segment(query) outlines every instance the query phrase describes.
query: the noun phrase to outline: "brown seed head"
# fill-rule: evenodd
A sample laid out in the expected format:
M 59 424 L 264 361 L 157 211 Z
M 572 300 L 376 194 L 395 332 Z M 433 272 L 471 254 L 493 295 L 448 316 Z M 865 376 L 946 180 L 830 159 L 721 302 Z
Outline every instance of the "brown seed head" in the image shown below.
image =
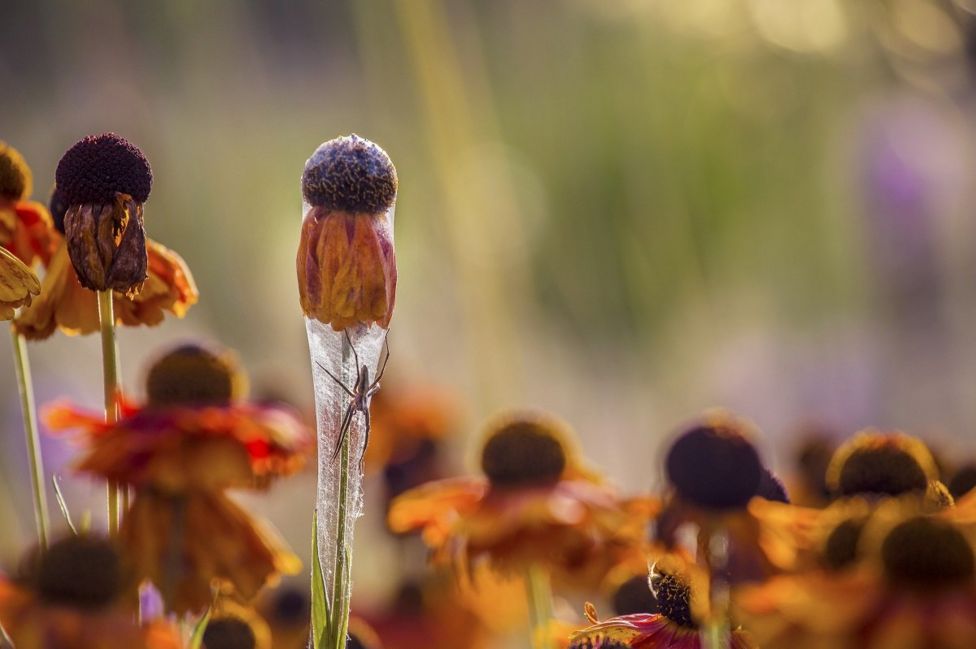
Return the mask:
M 208 623 L 203 637 L 203 649 L 256 649 L 256 638 L 253 630 L 247 622 L 240 618 L 232 616 L 228 616 L 212 620 Z
M 14 201 L 23 199 L 30 195 L 32 188 L 32 172 L 24 159 L 18 150 L 0 140 L 0 198 Z
M 47 603 L 89 610 L 102 608 L 112 603 L 121 593 L 124 587 L 124 574 L 120 557 L 115 545 L 106 539 L 84 535 L 67 537 L 57 542 L 40 555 L 33 578 L 36 590 L 40 598 Z
M 144 203 L 150 194 L 152 182 L 152 175 L 149 163 L 141 150 L 120 136 L 113 133 L 105 133 L 98 135 L 85 137 L 66 151 L 59 162 L 56 172 L 56 184 L 70 206 L 88 203 L 110 204 L 118 193 L 127 194 L 139 203 Z
M 147 402 L 150 406 L 159 407 L 225 405 L 243 396 L 246 380 L 233 355 L 227 352 L 218 354 L 194 343 L 178 347 L 165 354 L 150 367 L 146 381 Z
M 870 430 L 859 434 L 839 447 L 833 457 L 827 471 L 827 484 L 836 496 L 849 496 L 860 494 L 895 496 L 911 492 L 924 493 L 930 479 L 937 478 L 934 460 L 925 445 L 917 439 L 900 433 L 886 433 Z
M 918 516 L 901 523 L 892 529 L 882 542 L 881 557 L 886 576 L 896 584 L 922 589 L 946 587 L 971 582 L 976 574 L 976 558 L 967 539 L 954 525 L 942 519 L 926 516 Z
M 567 456 L 564 441 L 563 424 L 547 416 L 535 414 L 523 414 L 507 420 L 491 432 L 482 450 L 481 457 L 482 470 L 494 487 L 523 487 L 553 484 L 559 481 L 567 464 Z
M 302 178 L 303 196 L 310 205 L 338 211 L 375 214 L 386 211 L 395 201 L 397 189 L 397 174 L 392 162 L 384 150 L 370 141 L 353 134 L 331 140 L 321 145 L 307 161 Z

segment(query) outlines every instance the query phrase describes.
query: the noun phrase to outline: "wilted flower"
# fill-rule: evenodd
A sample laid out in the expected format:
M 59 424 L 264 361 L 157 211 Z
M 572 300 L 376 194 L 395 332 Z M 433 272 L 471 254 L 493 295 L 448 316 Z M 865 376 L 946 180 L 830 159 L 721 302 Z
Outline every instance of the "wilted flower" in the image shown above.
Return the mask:
M 580 463 L 570 445 L 567 427 L 549 415 L 522 413 L 499 419 L 492 427 L 481 454 L 481 466 L 486 477 L 456 478 L 429 483 L 404 493 L 392 503 L 387 521 L 394 532 L 422 530 L 424 541 L 431 547 L 435 559 L 461 561 L 487 559 L 497 569 L 519 573 L 536 564 L 547 567 L 557 580 L 574 584 L 597 584 L 609 568 L 628 554 L 642 551 L 644 528 L 656 504 L 647 499 L 624 499 Z
M 41 289 L 41 284 L 34 272 L 18 258 L 4 248 L 0 248 L 0 320 L 8 320 L 12 319 L 17 308 L 30 305 L 33 298 L 39 294 Z
M 107 133 L 84 138 L 68 149 L 59 162 L 56 173 L 56 184 L 68 207 L 64 217 L 64 231 L 72 263 L 83 286 L 94 291 L 117 290 L 123 293 L 137 292 L 147 276 L 148 264 L 142 208 L 151 191 L 152 175 L 148 161 L 139 149 L 118 135 Z
M 91 333 L 99 330 L 99 318 L 97 298 L 93 292 L 83 287 L 71 262 L 66 241 L 61 240 L 49 263 L 42 285 L 41 295 L 30 308 L 24 310 L 15 321 L 16 330 L 29 339 L 46 339 L 58 328 L 70 335 Z M 114 314 L 117 322 L 125 326 L 156 325 L 162 322 L 166 310 L 181 319 L 198 299 L 198 291 L 188 267 L 179 254 L 147 238 L 148 276 L 138 293 L 128 294 L 117 291 L 113 293 Z M 67 205 L 61 193 L 56 188 L 51 197 L 51 208 L 55 224 L 62 223 Z
M 130 586 L 127 571 L 115 546 L 107 540 L 86 536 L 71 536 L 60 541 L 27 562 L 26 574 L 15 580 L 0 579 L 0 623 L 18 649 L 92 649 L 96 648 L 139 649 L 179 649 L 181 645 L 177 631 L 165 623 L 158 622 L 144 627 L 136 625 L 134 612 L 124 596 Z
M 360 323 L 388 327 L 393 312 L 397 278 L 392 231 L 392 210 L 396 198 L 397 180 L 395 168 L 386 153 L 376 144 L 355 135 L 330 140 L 319 147 L 307 161 L 302 179 L 303 196 L 311 207 L 304 217 L 296 263 L 301 307 L 307 317 L 316 319 L 339 331 Z
M 0 244 L 27 265 L 32 267 L 38 262 L 46 266 L 57 243 L 50 214 L 42 204 L 28 200 L 32 190 L 32 172 L 19 152 L 0 140 Z
M 279 407 L 255 405 L 240 401 L 243 379 L 231 356 L 187 344 L 162 357 L 149 371 L 147 382 L 148 403 L 140 409 L 123 403 L 120 421 L 108 424 L 97 414 L 80 412 L 65 405 L 48 410 L 47 424 L 54 429 L 83 428 L 89 445 L 78 465 L 79 470 L 136 488 L 136 495 L 123 521 L 120 535 L 140 577 L 149 578 L 159 588 L 169 611 L 199 611 L 211 604 L 211 581 L 220 580 L 231 584 L 235 595 L 248 600 L 279 574 L 297 571 L 298 562 L 269 529 L 256 521 L 221 492 L 230 487 L 266 487 L 274 477 L 290 474 L 299 469 L 311 447 L 311 435 L 294 414 Z M 181 557 L 174 571 L 173 556 Z

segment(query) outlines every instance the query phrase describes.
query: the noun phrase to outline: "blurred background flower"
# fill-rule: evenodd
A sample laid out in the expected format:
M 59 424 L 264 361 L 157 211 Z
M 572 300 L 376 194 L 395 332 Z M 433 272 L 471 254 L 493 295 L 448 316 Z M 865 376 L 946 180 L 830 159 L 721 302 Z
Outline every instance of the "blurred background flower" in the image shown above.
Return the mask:
M 146 233 L 178 250 L 192 269 L 202 298 L 185 319 L 118 333 L 124 383 L 137 400 L 146 360 L 171 343 L 203 337 L 238 349 L 257 396 L 311 408 L 311 384 L 293 266 L 300 224 L 299 179 L 310 147 L 353 131 L 380 143 L 395 162 L 400 178 L 396 231 L 400 277 L 389 376 L 399 385 L 450 385 L 463 418 L 440 450 L 446 476 L 474 466 L 477 433 L 487 414 L 526 405 L 551 410 L 572 423 L 588 456 L 628 492 L 646 490 L 674 426 L 707 407 L 722 406 L 747 414 L 767 436 L 757 441 L 767 457 L 785 458 L 798 444 L 794 434 L 810 421 L 843 437 L 867 425 L 915 431 L 955 455 L 976 450 L 970 431 L 976 426 L 976 228 L 973 193 L 976 5 L 972 0 L 887 0 L 867 5 L 836 0 L 563 0 L 549 3 L 422 0 L 188 2 L 40 1 L 6 5 L 0 28 L 0 136 L 31 161 L 36 195 L 47 196 L 61 151 L 85 134 L 114 130 L 138 142 L 152 161 L 155 181 Z M 381 470 L 366 485 L 366 514 L 356 536 L 371 558 L 354 565 L 359 605 L 374 610 L 393 597 L 401 570 L 420 572 L 423 549 L 387 542 Z M 0 557 L 10 562 L 32 537 L 31 504 L 20 495 L 27 480 L 13 372 L 0 372 L 0 416 L 10 434 L 0 440 Z M 101 401 L 98 339 L 57 336 L 31 349 L 39 404 L 63 396 L 95 408 Z M 247 506 L 274 520 L 291 545 L 306 556 L 315 475 L 305 472 L 266 495 L 241 496 Z M 73 449 L 48 437 L 43 446 L 49 472 L 63 472 L 68 505 L 102 523 L 101 485 L 66 472 Z

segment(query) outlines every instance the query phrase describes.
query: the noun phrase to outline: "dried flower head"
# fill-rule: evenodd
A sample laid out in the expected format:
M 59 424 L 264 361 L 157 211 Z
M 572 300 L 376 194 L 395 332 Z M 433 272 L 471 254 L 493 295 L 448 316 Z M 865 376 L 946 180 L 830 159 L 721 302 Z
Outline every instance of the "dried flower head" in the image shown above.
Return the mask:
M 567 466 L 564 426 L 556 420 L 540 414 L 529 413 L 504 420 L 489 436 L 481 452 L 481 467 L 493 487 L 523 487 L 557 483 Z
M 311 207 L 304 217 L 296 262 L 301 306 L 305 315 L 330 325 L 338 331 L 360 324 L 376 323 L 388 328 L 393 311 L 397 278 L 390 215 L 396 196 L 396 172 L 390 159 L 379 146 L 352 134 L 322 144 L 307 162 L 302 180 L 303 195 Z
M 232 616 L 228 616 L 210 621 L 207 625 L 203 638 L 203 649 L 256 649 L 256 640 L 254 632 L 249 624 L 243 619 Z
M 107 539 L 84 535 L 67 537 L 57 542 L 40 555 L 31 579 L 41 600 L 48 604 L 68 606 L 81 609 L 96 609 L 108 606 L 120 596 L 125 586 L 125 581 L 121 558 L 115 545 Z
M 5 142 L 0 141 L 0 198 L 12 201 L 22 200 L 31 194 L 32 188 L 32 174 L 30 169 L 20 152 Z
M 70 206 L 62 192 L 55 186 L 52 190 L 49 200 L 48 207 L 53 220 L 54 227 L 63 235 L 65 233 L 64 226 L 64 222 L 65 214 Z
M 827 470 L 827 483 L 833 493 L 839 496 L 849 496 L 859 494 L 895 496 L 911 492 L 926 493 L 929 481 L 937 478 L 937 469 L 931 454 L 919 439 L 900 433 L 884 433 L 868 429 L 841 445 L 835 453 Z
M 146 381 L 147 403 L 153 407 L 225 405 L 242 397 L 246 383 L 246 379 L 233 354 L 229 352 L 217 353 L 195 344 L 186 344 L 165 354 L 150 367 Z
M 128 294 L 136 293 L 148 276 L 148 258 L 142 208 L 151 188 L 152 176 L 148 162 L 140 150 L 120 136 L 109 133 L 84 138 L 69 149 L 60 160 L 56 173 L 57 190 L 68 206 L 63 219 L 63 225 L 70 258 L 82 286 L 95 291 L 115 290 Z
M 762 466 L 757 452 L 748 439 L 748 426 L 743 422 L 723 412 L 708 416 L 679 436 L 669 449 L 665 462 L 668 479 L 682 498 L 694 504 L 708 509 L 723 510 L 743 507 L 758 491 L 762 477 Z
M 144 203 L 150 194 L 152 183 L 152 174 L 149 163 L 141 150 L 120 136 L 112 133 L 85 137 L 67 150 L 59 162 L 56 172 L 56 185 L 69 205 L 78 205 L 87 203 L 100 204 L 110 204 L 115 200 L 116 194 L 127 194 L 137 203 Z
M 841 521 L 828 535 L 823 548 L 822 560 L 825 567 L 834 571 L 842 570 L 854 564 L 858 558 L 858 548 L 864 527 L 868 519 L 861 517 L 856 517 Z
M 976 558 L 969 542 L 959 529 L 947 521 L 928 516 L 917 516 L 895 526 L 886 536 L 881 547 L 881 558 L 887 578 L 897 584 L 922 588 L 951 586 L 972 581 L 976 571 Z
M 349 136 L 336 138 L 320 146 L 308 160 L 302 178 L 303 196 L 310 205 L 333 211 L 374 214 L 385 212 L 393 205 L 397 191 L 397 177 L 395 167 L 386 152 L 373 142 L 353 134 Z

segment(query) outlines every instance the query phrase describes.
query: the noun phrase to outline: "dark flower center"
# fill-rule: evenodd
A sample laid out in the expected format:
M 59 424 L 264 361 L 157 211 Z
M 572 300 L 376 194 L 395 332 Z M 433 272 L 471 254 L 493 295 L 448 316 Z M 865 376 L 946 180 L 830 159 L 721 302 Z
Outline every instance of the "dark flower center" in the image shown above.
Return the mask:
M 224 405 L 239 397 L 243 380 L 234 360 L 227 354 L 218 355 L 202 347 L 192 344 L 179 347 L 162 357 L 150 368 L 147 378 L 147 396 L 150 406 L 181 406 Z
M 650 589 L 647 576 L 637 575 L 625 581 L 617 588 L 612 597 L 612 607 L 617 615 L 624 615 L 640 613 L 657 613 L 659 610 L 657 601 Z
M 61 192 L 55 187 L 52 191 L 49 201 L 49 208 L 55 227 L 62 235 L 65 234 L 65 227 L 64 222 L 65 216 L 70 206 Z
M 397 174 L 392 162 L 384 150 L 370 141 L 355 135 L 351 135 L 330 140 L 319 147 L 307 161 L 302 178 L 303 196 L 310 205 L 338 211 L 375 214 L 386 211 L 394 202 L 397 189 Z
M 19 151 L 0 140 L 0 198 L 11 200 L 21 200 L 30 194 L 32 182 L 32 173 Z
M 713 509 L 731 509 L 744 506 L 758 491 L 762 475 L 762 467 L 756 450 L 743 434 L 738 424 L 732 418 L 718 422 L 709 422 L 695 426 L 681 435 L 670 448 L 665 461 L 666 472 L 669 480 L 681 497 L 697 505 Z
M 553 484 L 558 481 L 566 466 L 566 454 L 561 442 L 553 431 L 540 421 L 524 419 L 511 422 L 492 434 L 484 446 L 481 457 L 482 469 L 494 487 L 516 487 Z
M 582 638 L 570 644 L 569 649 L 630 649 L 630 645 L 616 640 L 608 640 L 601 638 Z
M 678 576 L 663 572 L 653 571 L 650 578 L 650 585 L 657 602 L 660 613 L 677 625 L 693 629 L 698 627 L 692 617 L 690 603 L 691 590 L 689 584 L 683 579 Z
M 295 588 L 283 588 L 275 598 L 272 610 L 274 620 L 284 625 L 301 624 L 307 623 L 310 613 L 310 602 L 303 592 Z
M 860 494 L 875 494 L 895 496 L 914 491 L 925 491 L 928 481 L 926 473 L 915 457 L 905 450 L 892 445 L 859 449 L 851 453 L 842 466 L 836 488 L 838 495 L 845 496 Z
M 851 518 L 842 522 L 831 531 L 824 546 L 823 555 L 823 562 L 828 569 L 838 571 L 848 567 L 857 561 L 858 554 L 858 545 L 866 520 Z
M 948 489 L 954 498 L 960 498 L 976 487 L 976 464 L 968 464 L 956 470 L 949 482 Z
M 120 557 L 114 545 L 106 539 L 86 536 L 70 536 L 56 543 L 40 556 L 35 572 L 36 589 L 41 599 L 47 603 L 87 609 L 98 609 L 110 604 L 123 590 L 123 572 Z
M 240 618 L 230 616 L 211 620 L 207 625 L 203 638 L 203 649 L 256 649 L 256 639 L 253 631 L 249 624 Z
M 780 479 L 764 466 L 762 470 L 760 482 L 756 495 L 770 501 L 778 502 L 786 504 L 790 504 L 790 498 L 784 485 Z
M 152 177 L 150 166 L 142 151 L 120 136 L 112 133 L 86 137 L 75 144 L 62 156 L 56 171 L 56 185 L 69 205 L 91 204 L 109 204 L 114 200 L 116 193 L 129 194 L 137 203 L 144 203 L 150 194 Z
M 971 581 L 976 573 L 976 559 L 971 546 L 963 534 L 949 522 L 940 519 L 924 516 L 919 516 L 901 523 L 891 530 L 882 543 L 881 556 L 886 575 L 893 582 L 917 588 L 926 588 L 950 586 Z

